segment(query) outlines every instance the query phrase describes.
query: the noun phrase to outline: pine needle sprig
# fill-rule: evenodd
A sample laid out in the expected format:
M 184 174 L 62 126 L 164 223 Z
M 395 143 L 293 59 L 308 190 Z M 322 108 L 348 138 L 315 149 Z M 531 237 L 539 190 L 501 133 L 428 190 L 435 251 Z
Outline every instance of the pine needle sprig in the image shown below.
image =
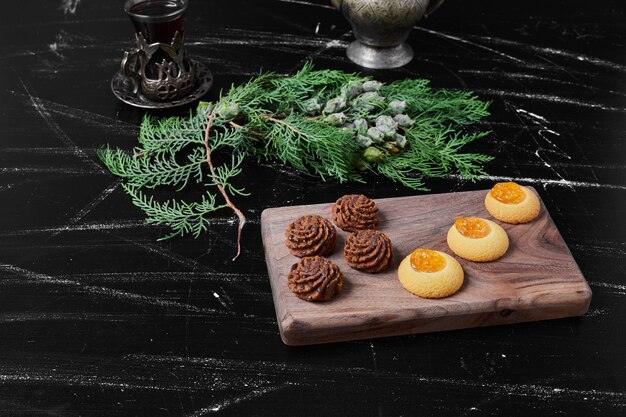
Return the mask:
M 141 125 L 139 138 L 138 140 L 143 152 L 148 154 L 165 152 L 170 153 L 178 152 L 188 146 L 200 145 L 203 143 L 202 130 L 202 126 L 204 118 L 191 117 L 187 118 L 171 117 L 163 119 L 156 119 L 148 114 L 143 120 Z
M 185 163 L 178 163 L 176 154 L 170 153 L 160 153 L 153 155 L 144 155 L 140 157 L 132 156 L 121 150 L 112 150 L 107 147 L 98 150 L 98 155 L 107 167 L 113 174 L 125 179 L 134 186 L 139 187 L 153 188 L 164 185 L 174 186 L 180 189 L 185 188 L 191 177 L 200 183 L 203 178 L 202 165 L 204 161 L 204 156 L 200 148 L 196 148 L 187 157 Z
M 407 133 L 411 146 L 402 153 L 393 158 L 388 159 L 378 167 L 381 174 L 410 188 L 424 189 L 423 181 L 418 181 L 415 175 L 420 174 L 425 177 L 440 177 L 454 170 L 464 177 L 471 179 L 480 174 L 484 174 L 483 165 L 493 159 L 489 156 L 472 153 L 461 153 L 460 148 L 473 141 L 486 136 L 489 132 L 482 132 L 471 134 L 454 133 L 452 128 L 437 131 L 432 129 L 427 135 L 423 130 L 411 129 Z
M 231 195 L 247 196 L 249 195 L 244 188 L 232 186 L 231 180 L 241 174 L 242 170 L 241 165 L 245 159 L 245 155 L 241 154 L 237 155 L 233 154 L 230 165 L 223 165 L 217 166 L 214 170 L 214 183 L 208 185 L 218 185 L 224 188 Z
M 141 209 L 146 215 L 145 223 L 150 224 L 166 226 L 171 229 L 171 233 L 158 240 L 164 240 L 179 236 L 190 234 L 197 238 L 203 233 L 207 231 L 211 223 L 207 215 L 211 213 L 229 207 L 225 204 L 217 206 L 215 194 L 206 193 L 199 202 L 195 202 L 189 203 L 184 201 L 170 200 L 163 202 L 155 201 L 152 196 L 148 196 L 142 192 L 140 188 L 129 184 L 123 184 L 122 187 L 130 196 L 134 205 Z
M 450 167 L 449 171 L 456 170 L 458 174 L 469 179 L 474 180 L 476 176 L 486 174 L 483 167 L 486 163 L 492 161 L 493 157 L 481 154 L 473 153 L 465 153 L 461 152 L 461 148 L 474 141 L 478 140 L 487 136 L 491 132 L 479 132 L 471 134 L 463 134 L 455 132 L 442 151 L 442 159 L 445 159 L 446 166 Z
M 416 119 L 425 119 L 441 125 L 449 123 L 456 124 L 463 124 L 475 122 L 489 115 L 488 109 L 490 102 L 482 101 L 470 92 L 447 90 L 433 91 L 429 86 L 430 81 L 422 79 L 409 79 L 394 82 L 380 88 L 389 100 L 400 100 L 406 102 L 409 112 L 416 114 Z
M 334 95 L 343 87 L 351 83 L 358 82 L 362 83 L 372 78 L 353 73 L 348 73 L 336 70 L 314 70 L 312 63 L 308 62 L 297 73 L 292 76 L 284 77 L 278 77 L 272 81 L 273 93 L 270 97 L 275 97 L 281 104 L 279 111 L 296 108 L 308 99 L 314 97 L 322 100 L 326 100 Z
M 249 157 L 283 164 L 324 181 L 335 179 L 339 182 L 364 181 L 363 173 L 368 171 L 383 176 L 414 190 L 426 190 L 425 178 L 443 176 L 452 172 L 471 179 L 484 172 L 483 165 L 492 159 L 486 155 L 464 152 L 464 146 L 487 136 L 488 132 L 465 132 L 464 126 L 488 116 L 488 104 L 469 92 L 431 89 L 428 80 L 418 79 L 381 83 L 362 75 L 335 70 L 315 70 L 309 62 L 294 75 L 285 76 L 274 73 L 263 73 L 220 94 L 216 103 L 200 103 L 196 112 L 186 117 L 157 118 L 147 115 L 142 122 L 138 145 L 132 152 L 104 147 L 97 154 L 111 172 L 125 180 L 124 187 L 135 205 L 144 211 L 148 223 L 168 226 L 172 230 L 165 238 L 190 234 L 196 237 L 210 227 L 209 213 L 229 208 L 238 219 L 237 256 L 240 252 L 241 231 L 246 221 L 244 214 L 235 206 L 234 199 L 248 195 L 244 188 L 233 185 L 243 171 L 243 162 Z M 157 201 L 150 191 L 163 186 L 180 190 L 192 184 L 209 188 L 199 201 L 187 202 L 176 199 Z
M 228 193 L 228 189 L 225 185 L 224 178 L 219 176 L 217 167 L 213 164 L 212 152 L 212 143 L 210 142 L 211 134 L 211 130 L 215 122 L 217 114 L 217 107 L 214 107 L 210 113 L 209 113 L 204 131 L 204 146 L 206 159 L 205 160 L 209 168 L 213 184 L 215 184 L 225 203 L 233 212 L 238 217 L 237 250 L 234 260 L 241 254 L 241 238 L 242 230 L 246 222 L 246 217 L 236 205 L 232 201 Z M 235 163 L 233 170 L 239 169 Z
M 322 179 L 335 178 L 341 182 L 352 180 L 360 180 L 360 175 L 354 171 L 351 162 L 359 148 L 358 142 L 354 141 L 351 133 L 344 131 L 340 131 L 336 128 L 323 123 L 300 116 L 292 114 L 281 120 L 275 119 L 267 135 L 269 139 L 262 151 L 262 157 L 269 159 L 276 158 L 284 164 L 292 166 L 303 173 L 316 174 Z

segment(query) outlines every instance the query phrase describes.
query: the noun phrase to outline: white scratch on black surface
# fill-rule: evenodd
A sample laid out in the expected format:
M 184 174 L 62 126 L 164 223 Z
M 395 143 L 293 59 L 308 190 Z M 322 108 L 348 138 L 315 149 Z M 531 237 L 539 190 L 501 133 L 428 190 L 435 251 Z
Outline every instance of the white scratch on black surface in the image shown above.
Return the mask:
M 100 165 L 95 162 L 78 147 L 61 128 L 53 119 L 43 104 L 37 97 L 33 96 L 22 79 L 18 75 L 18 78 L 29 99 L 32 106 L 42 118 L 48 126 L 55 134 L 55 135 L 64 145 L 69 147 L 75 151 L 75 155 L 79 157 L 83 160 L 91 164 L 99 173 L 107 173 Z
M 488 76 L 492 79 L 508 79 L 527 80 L 569 85 L 599 92 L 606 92 L 622 96 L 626 96 L 626 92 L 618 91 L 610 89 L 602 88 L 578 82 L 569 81 L 540 75 L 516 72 L 504 71 L 481 70 L 475 69 L 459 69 L 460 73 L 484 76 Z
M 118 188 L 121 183 L 121 180 L 116 180 L 105 189 L 95 198 L 91 201 L 84 207 L 75 214 L 69 221 L 70 225 L 77 223 L 96 207 L 101 203 L 112 193 Z
M 145 242 L 141 242 L 121 236 L 116 235 L 114 236 L 128 243 L 139 247 L 145 250 L 149 253 L 157 254 L 160 258 L 167 259 L 179 265 L 185 266 L 191 271 L 203 271 L 207 273 L 214 273 L 213 269 L 201 263 L 187 257 L 174 253 L 154 244 Z
M 619 71 L 626 71 L 626 66 L 587 55 L 549 47 L 543 47 L 495 37 L 487 36 L 468 35 L 468 37 L 477 39 L 499 45 L 503 45 L 519 47 L 531 50 L 535 52 L 544 53 L 550 55 L 565 57 L 573 60 Z
M 6 184 L 2 185 L 0 185 L 0 192 L 9 191 L 15 189 L 20 186 L 27 184 L 36 183 L 40 181 L 35 180 L 27 179 L 29 180 L 24 180 Z
M 549 123 L 547 119 L 542 116 L 535 113 L 533 113 L 524 109 L 519 108 L 515 108 L 518 113 L 522 113 L 528 115 L 533 118 L 539 121 L 539 122 L 548 123 Z
M 194 392 L 209 390 L 214 393 L 224 390 L 251 388 L 250 392 L 226 398 L 196 412 L 215 412 L 256 397 L 255 392 L 263 395 L 271 391 L 259 392 L 274 387 L 278 389 L 293 386 L 319 388 L 320 384 L 329 385 L 347 384 L 354 389 L 378 387 L 389 387 L 390 382 L 394 384 L 394 390 L 413 389 L 416 385 L 431 390 L 465 391 L 467 395 L 476 394 L 491 396 L 504 396 L 526 402 L 529 398 L 544 401 L 571 401 L 576 402 L 591 401 L 615 407 L 624 407 L 626 394 L 622 392 L 555 386 L 551 384 L 529 384 L 428 376 L 407 372 L 375 371 L 358 367 L 335 367 L 279 362 L 134 354 L 126 356 L 120 361 L 114 359 L 103 361 L 97 357 L 69 358 L 39 355 L 34 364 L 32 357 L 20 358 L 13 353 L 11 361 L 1 361 L 0 366 L 0 384 L 24 385 L 35 382 L 60 386 L 97 386 L 102 388 L 183 391 Z
M 590 286 L 595 287 L 605 288 L 612 292 L 613 293 L 619 295 L 626 295 L 626 285 L 615 284 L 603 282 L 594 281 L 590 281 L 589 284 Z
M 326 367 L 308 364 L 228 359 L 132 354 L 123 358 L 131 363 L 140 363 L 144 366 L 153 363 L 165 367 L 183 367 L 203 373 L 231 373 L 239 378 L 252 377 L 256 380 L 265 378 L 295 385 L 315 385 L 320 382 L 338 384 L 345 381 L 355 386 L 360 383 L 371 387 L 376 384 L 388 385 L 391 380 L 398 385 L 414 386 L 418 384 L 435 387 L 439 389 L 453 389 L 477 390 L 483 393 L 487 392 L 491 394 L 522 397 L 532 397 L 542 399 L 561 399 L 580 400 L 584 397 L 617 405 L 623 404 L 626 399 L 626 393 L 620 392 L 560 387 L 541 384 L 504 383 L 456 378 L 435 377 L 399 372 L 388 372 L 357 367 Z M 305 382 L 300 380 L 301 374 L 307 374 Z
M 571 162 L 559 162 L 551 161 L 552 166 L 558 166 L 577 169 L 584 168 L 592 170 L 626 170 L 626 164 L 607 164 L 597 163 L 595 164 Z M 523 166 L 521 165 L 535 166 L 536 164 L 529 162 L 518 162 L 517 165 Z
M 26 236 L 36 234 L 45 234 L 63 232 L 101 231 L 107 231 L 142 228 L 149 227 L 158 228 L 161 226 L 151 225 L 146 225 L 145 221 L 123 220 L 121 219 L 108 222 L 87 222 L 79 224 L 73 224 L 55 227 L 47 227 L 12 230 L 6 230 L 0 231 L 0 237 L 19 236 Z
M 95 43 L 93 38 L 88 38 L 76 36 L 62 29 L 55 37 L 55 42 L 48 45 L 49 50 L 52 52 L 62 60 L 65 61 L 66 57 L 59 52 L 65 50 L 77 49 L 69 42 L 84 41 L 86 40 Z M 54 74 L 58 73 L 58 68 L 53 67 L 48 71 L 43 70 L 43 72 L 48 72 Z M 72 65 L 72 63 L 67 63 L 67 65 Z
M 515 112 L 515 116 L 519 120 L 521 125 L 527 125 L 526 121 L 530 121 L 533 124 L 538 126 L 541 128 L 536 132 L 537 136 L 530 130 L 530 136 L 537 146 L 534 153 L 537 158 L 561 180 L 566 180 L 556 169 L 554 169 L 548 158 L 542 154 L 549 152 L 571 159 L 571 157 L 554 144 L 544 133 L 551 133 L 556 136 L 560 136 L 560 134 L 548 128 L 549 121 L 544 117 L 506 102 L 506 107 L 512 107 Z M 550 145 L 551 149 L 544 148 L 542 141 Z
M 171 260 L 175 263 L 186 267 L 192 271 L 210 271 L 210 268 L 196 261 L 181 255 L 176 254 L 165 249 L 157 245 L 151 243 L 141 242 L 134 240 L 125 238 L 121 236 L 115 236 L 126 242 L 137 246 L 145 250 L 149 253 L 153 253 L 163 258 Z
M 372 359 L 374 370 L 376 370 L 378 369 L 376 357 L 376 352 L 373 341 L 369 341 L 371 342 L 369 343 L 371 352 Z
M 318 49 L 307 55 L 299 61 L 297 65 L 289 70 L 291 72 L 298 70 L 302 66 L 304 62 L 309 61 L 317 57 L 326 51 L 332 48 L 338 48 L 343 49 L 347 47 L 348 43 L 340 39 L 334 39 L 328 41 L 324 44 Z M 350 32 L 346 32 L 340 37 L 344 37 Z
M 596 309 L 592 309 L 588 310 L 589 311 L 582 316 L 584 317 L 593 317 L 610 315 L 612 310 L 597 308 Z
M 136 323 L 144 321 L 147 319 L 154 318 L 154 314 L 144 314 L 142 315 L 125 313 L 121 314 L 85 313 L 49 313 L 26 312 L 24 313 L 0 313 L 0 323 L 16 323 L 37 322 L 72 321 L 70 322 L 83 321 L 98 321 L 111 323 L 112 322 L 127 322 L 132 321 Z M 181 314 L 170 314 L 172 316 L 180 318 Z M 184 313 L 184 317 L 192 316 L 192 314 Z M 159 317 L 168 316 L 168 314 L 159 314 Z
M 204 46 L 211 47 L 229 45 L 266 47 L 275 46 L 287 46 L 296 48 L 309 47 L 332 47 L 341 48 L 346 47 L 348 43 L 343 41 L 311 35 L 307 36 L 301 35 L 251 30 L 241 30 L 230 28 L 226 34 L 218 32 L 197 38 L 187 43 L 191 46 Z M 294 49 L 290 51 L 297 51 L 299 50 Z M 286 50 L 284 48 L 276 50 Z
M 282 385 L 258 388 L 251 391 L 245 394 L 228 398 L 224 400 L 201 409 L 193 413 L 188 415 L 188 417 L 199 417 L 224 410 L 224 409 L 242 402 L 246 401 L 266 395 L 266 394 L 280 390 L 291 385 L 292 384 L 282 384 Z
M 49 44 L 49 50 L 59 58 L 63 60 L 66 59 L 62 54 L 58 52 L 59 46 L 60 45 L 56 42 Z
M 282 52 L 295 53 L 305 55 L 303 59 L 292 68 L 286 71 L 289 72 L 299 69 L 304 61 L 314 58 L 329 49 L 334 48 L 345 49 L 349 43 L 341 39 L 351 32 L 347 32 L 337 39 L 323 38 L 319 36 L 303 36 L 291 34 L 266 32 L 262 31 L 241 30 L 229 29 L 226 37 L 222 35 L 203 37 L 200 42 L 194 44 L 201 46 L 213 47 L 222 43 L 248 46 L 252 44 L 256 46 L 261 46 L 265 49 L 270 49 Z M 310 53 L 303 47 L 319 47 L 314 52 Z M 229 68 L 229 73 L 233 72 Z M 239 38 L 233 38 L 234 35 Z
M 593 256 L 609 257 L 611 258 L 618 257 L 622 257 L 626 256 L 626 250 L 622 245 L 621 249 L 618 244 L 610 245 L 600 245 L 588 243 L 582 244 L 573 243 L 569 245 L 572 248 L 578 249 L 582 251 L 586 254 L 593 253 Z
M 233 310 L 231 306 L 226 303 L 223 299 L 217 292 L 213 291 L 212 293 L 215 299 L 227 310 L 233 312 Z M 222 289 L 221 287 L 222 291 L 224 291 L 223 287 Z
M 603 104 L 561 96 L 537 93 L 529 93 L 491 89 L 479 89 L 474 92 L 481 94 L 486 94 L 502 97 L 512 97 L 535 101 L 544 101 L 557 104 L 564 104 L 587 108 L 618 112 L 626 112 L 626 108 L 620 107 L 607 106 Z
M 166 300 L 156 297 L 142 295 L 99 286 L 85 285 L 75 280 L 57 278 L 44 274 L 34 272 L 13 265 L 5 264 L 0 264 L 0 270 L 21 276 L 32 282 L 59 285 L 76 289 L 80 292 L 90 295 L 100 297 L 111 298 L 121 300 L 130 301 L 139 305 L 150 305 L 165 308 L 172 308 L 195 313 L 214 314 L 219 313 L 217 310 Z
M 193 319 L 200 323 L 209 323 L 213 325 L 217 322 L 224 322 L 224 313 L 218 312 L 214 314 L 198 313 L 177 309 L 177 312 L 167 311 L 136 313 L 121 312 L 117 313 L 105 313 L 91 312 L 87 313 L 67 312 L 54 313 L 50 312 L 31 312 L 9 313 L 0 313 L 0 323 L 54 322 L 103 322 L 110 323 L 114 322 L 131 324 L 141 326 L 145 323 L 156 323 L 163 325 L 165 319 L 172 319 L 176 321 Z M 250 332 L 277 335 L 276 321 L 271 318 L 259 317 L 247 314 L 240 314 L 234 315 L 228 314 L 228 325 L 232 326 L 236 324 L 238 329 L 245 330 Z
M 0 168 L 0 173 L 11 174 L 49 174 L 72 175 L 99 175 L 108 174 L 107 172 L 101 171 L 95 171 L 91 169 L 83 168 L 85 169 L 70 167 L 46 167 L 24 166 L 19 167 L 4 167 Z
M 282 3 L 298 4 L 301 5 L 328 9 L 335 10 L 335 8 L 329 5 L 317 3 L 313 3 L 305 1 L 299 0 L 275 0 Z
M 566 57 L 572 59 L 582 62 L 616 70 L 621 71 L 626 71 L 626 67 L 622 65 L 612 62 L 604 60 L 594 57 L 582 54 L 570 52 L 553 48 L 543 47 L 531 46 L 531 49 L 540 51 L 548 54 Z
M 114 131 L 116 134 L 135 135 L 139 133 L 139 126 L 125 122 L 117 118 L 106 117 L 99 114 L 45 99 L 37 98 L 37 102 L 44 107 L 48 113 L 57 115 L 80 121 L 82 123 L 89 126 L 94 126 L 106 129 L 107 135 Z M 32 100 L 27 94 L 21 94 L 14 91 L 12 93 L 27 100 Z
M 9 147 L 5 148 L 1 148 L 0 152 L 7 153 L 24 153 L 29 154 L 52 155 L 74 155 L 76 151 L 63 147 Z M 83 148 L 83 151 L 93 153 L 91 154 L 96 154 L 96 148 L 88 148 L 90 149 Z
M 165 384 L 162 386 L 150 384 L 148 379 L 145 384 L 119 381 L 117 376 L 107 376 L 103 381 L 103 377 L 94 375 L 59 375 L 56 370 L 46 373 L 35 370 L 28 370 L 27 374 L 23 372 L 7 373 L 0 373 L 0 384 L 4 384 L 8 383 L 14 386 L 20 383 L 30 384 L 35 383 L 51 384 L 65 386 L 75 386 L 123 389 L 144 390 L 177 391 L 189 391 L 190 387 L 181 387 L 171 384 Z
M 136 314 L 122 313 L 118 314 L 104 313 L 82 313 L 66 312 L 58 313 L 36 312 L 22 312 L 18 313 L 0 313 L 0 323 L 15 323 L 51 321 L 98 321 L 111 323 L 112 322 L 127 322 L 131 321 L 135 323 L 146 321 L 155 320 L 155 313 Z M 193 317 L 194 315 L 187 312 L 182 314 L 178 313 L 159 313 L 157 320 L 161 318 L 170 316 L 175 317 Z M 206 317 L 206 315 L 201 315 L 201 317 Z
M 225 290 L 223 286 L 219 286 L 220 290 L 222 291 L 222 295 L 223 297 L 230 306 L 234 305 L 233 304 L 233 301 L 226 290 Z
M 62 2 L 59 8 L 61 10 L 66 14 L 70 14 L 72 15 L 76 14 L 79 3 L 80 4 L 81 0 L 62 0 Z
M 523 63 L 524 61 L 520 59 L 500 51 L 494 49 L 463 38 L 445 33 L 432 30 L 420 26 L 416 26 L 415 29 L 437 36 L 452 40 L 458 42 L 466 44 L 501 56 L 509 60 L 520 63 Z
M 542 185 L 550 185 L 561 186 L 569 188 L 579 187 L 586 188 L 610 189 L 619 190 L 626 190 L 626 186 L 611 184 L 602 184 L 593 182 L 575 181 L 563 179 L 559 180 L 538 178 L 520 177 L 507 176 L 485 175 L 478 175 L 474 177 L 478 180 L 499 181 L 511 181 Z M 445 177 L 455 179 L 465 179 L 464 177 L 458 174 L 450 174 Z
M 249 282 L 254 282 L 265 283 L 268 276 L 264 273 L 257 274 L 229 272 L 189 272 L 177 271 L 173 272 L 157 271 L 139 271 L 137 272 L 112 272 L 77 274 L 70 274 L 62 276 L 56 276 L 62 278 L 77 279 L 83 282 L 131 283 L 141 283 L 145 282 L 149 283 L 162 282 L 182 282 L 203 281 L 221 283 L 235 284 L 239 285 Z M 246 294 L 262 294 L 266 295 L 269 293 L 251 287 L 246 290 Z

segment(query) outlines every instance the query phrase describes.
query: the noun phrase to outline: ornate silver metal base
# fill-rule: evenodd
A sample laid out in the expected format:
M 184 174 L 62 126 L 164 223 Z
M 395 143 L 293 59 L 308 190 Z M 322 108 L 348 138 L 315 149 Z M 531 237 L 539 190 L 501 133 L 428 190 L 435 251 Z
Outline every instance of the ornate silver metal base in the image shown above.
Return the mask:
M 136 107 L 151 109 L 166 109 L 184 105 L 199 99 L 208 92 L 213 82 L 213 78 L 209 69 L 202 64 L 191 60 L 191 65 L 195 74 L 195 81 L 193 87 L 190 92 L 183 97 L 173 100 L 167 101 L 153 100 L 147 97 L 139 91 L 135 91 L 135 83 L 121 71 L 115 74 L 111 82 L 111 88 L 115 96 L 123 102 Z
M 374 69 L 387 69 L 400 67 L 410 62 L 414 55 L 412 48 L 406 42 L 394 47 L 383 48 L 368 46 L 356 40 L 347 47 L 347 55 L 350 60 L 361 66 Z

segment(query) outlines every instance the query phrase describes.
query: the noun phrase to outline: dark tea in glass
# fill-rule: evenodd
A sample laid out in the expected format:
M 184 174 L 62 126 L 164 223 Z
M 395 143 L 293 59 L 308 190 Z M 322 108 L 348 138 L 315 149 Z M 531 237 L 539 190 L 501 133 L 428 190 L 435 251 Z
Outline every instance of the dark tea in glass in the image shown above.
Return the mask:
M 134 25 L 137 32 L 141 32 L 148 43 L 154 43 L 158 42 L 167 44 L 171 43 L 176 31 L 183 35 L 183 25 L 184 17 L 188 4 L 188 0 L 127 0 L 124 7 L 131 20 Z

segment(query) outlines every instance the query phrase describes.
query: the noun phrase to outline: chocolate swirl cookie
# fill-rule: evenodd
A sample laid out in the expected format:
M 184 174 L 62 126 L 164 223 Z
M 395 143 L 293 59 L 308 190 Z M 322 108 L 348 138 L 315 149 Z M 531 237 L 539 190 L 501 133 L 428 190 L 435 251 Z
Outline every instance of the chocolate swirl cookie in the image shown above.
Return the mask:
M 326 301 L 342 290 L 344 277 L 338 266 L 325 258 L 318 256 L 313 257 L 305 257 L 291 267 L 291 270 L 288 276 L 288 287 L 298 298 L 309 301 Z
M 370 229 L 375 229 L 379 222 L 378 209 L 373 200 L 363 195 L 354 195 L 346 195 L 338 199 L 332 209 L 332 214 L 333 220 L 338 227 L 345 231 L 352 232 L 357 230 Z
M 392 245 L 390 239 L 381 231 L 367 229 L 369 230 L 359 230 L 351 234 L 347 240 L 344 249 L 344 259 L 352 268 L 366 272 L 375 273 L 388 269 L 391 265 L 393 257 Z
M 286 240 L 285 243 L 292 255 L 299 257 L 313 256 L 318 255 L 323 256 L 328 254 L 333 251 L 336 241 L 336 230 L 330 221 L 321 216 L 315 215 L 306 215 L 297 219 L 286 228 L 285 235 Z

